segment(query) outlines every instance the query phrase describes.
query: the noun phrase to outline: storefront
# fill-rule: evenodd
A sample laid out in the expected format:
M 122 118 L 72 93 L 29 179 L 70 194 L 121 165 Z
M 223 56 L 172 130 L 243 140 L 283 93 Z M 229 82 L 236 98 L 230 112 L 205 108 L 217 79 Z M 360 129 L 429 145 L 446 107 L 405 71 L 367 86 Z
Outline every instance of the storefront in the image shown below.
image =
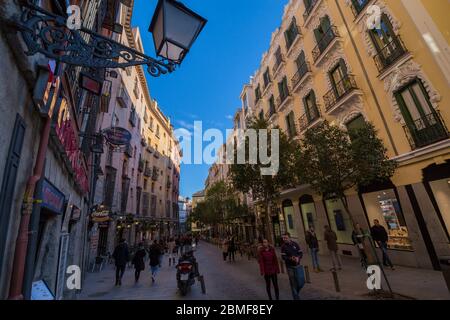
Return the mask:
M 353 244 L 352 237 L 352 231 L 353 229 L 351 220 L 344 207 L 342 200 L 335 198 L 325 199 L 325 206 L 327 213 L 328 222 L 332 230 L 336 233 L 337 237 L 337 242 L 340 244 Z
M 291 200 L 285 200 L 282 205 L 283 209 L 283 213 L 284 223 L 286 230 L 291 236 L 291 237 L 295 239 L 299 239 L 299 230 L 297 230 L 295 220 L 298 217 L 295 217 L 293 204 Z
M 371 227 L 374 223 L 374 220 L 378 220 L 382 226 L 386 228 L 389 236 L 388 247 L 389 249 L 413 251 L 413 247 L 409 235 L 408 228 L 397 196 L 394 189 L 383 190 L 364 194 L 362 196 L 366 210 L 368 219 Z

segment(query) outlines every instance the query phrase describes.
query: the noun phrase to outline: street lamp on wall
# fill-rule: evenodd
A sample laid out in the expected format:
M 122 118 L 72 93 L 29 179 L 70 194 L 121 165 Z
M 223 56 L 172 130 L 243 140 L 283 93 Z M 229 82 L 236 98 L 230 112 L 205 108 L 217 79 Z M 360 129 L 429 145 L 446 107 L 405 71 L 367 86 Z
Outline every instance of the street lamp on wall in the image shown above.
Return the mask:
M 178 64 L 182 62 L 186 55 L 206 24 L 207 20 L 200 16 L 177 1 L 173 0 L 159 0 L 149 30 L 153 35 L 153 39 L 157 56 L 168 60 Z

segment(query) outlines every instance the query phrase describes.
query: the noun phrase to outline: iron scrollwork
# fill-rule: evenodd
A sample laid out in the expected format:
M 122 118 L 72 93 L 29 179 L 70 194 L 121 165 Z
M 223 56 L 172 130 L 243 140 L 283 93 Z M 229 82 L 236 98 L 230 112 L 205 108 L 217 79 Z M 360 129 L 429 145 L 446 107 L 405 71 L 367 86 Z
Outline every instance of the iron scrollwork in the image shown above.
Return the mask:
M 176 66 L 174 62 L 163 60 L 157 60 L 92 31 L 83 27 L 78 30 L 72 30 L 67 27 L 66 22 L 66 18 L 59 16 L 47 11 L 42 8 L 27 1 L 20 19 L 19 26 L 22 37 L 28 49 L 26 55 L 33 55 L 37 53 L 41 53 L 47 57 L 70 65 L 80 66 L 90 68 L 123 68 L 140 65 L 147 65 L 149 73 L 154 77 L 173 72 Z

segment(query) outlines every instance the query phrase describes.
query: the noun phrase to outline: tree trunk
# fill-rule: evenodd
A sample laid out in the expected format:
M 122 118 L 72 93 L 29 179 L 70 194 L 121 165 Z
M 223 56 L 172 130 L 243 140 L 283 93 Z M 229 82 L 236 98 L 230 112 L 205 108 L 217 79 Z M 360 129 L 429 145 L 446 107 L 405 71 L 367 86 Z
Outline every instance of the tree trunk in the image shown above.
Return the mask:
M 378 264 L 378 260 L 376 256 L 374 256 L 372 248 L 371 239 L 363 236 L 363 240 L 362 245 L 367 257 L 367 262 L 369 265 L 374 264 Z M 352 229 L 357 232 L 360 230 L 356 230 L 356 223 L 357 223 L 352 214 L 349 208 L 347 200 L 345 196 L 340 198 L 343 204 L 344 208 L 350 219 L 352 224 Z
M 275 240 L 273 236 L 273 233 L 271 219 L 271 202 L 270 200 L 266 200 L 266 213 L 265 217 L 266 223 L 266 239 L 273 245 L 275 245 Z

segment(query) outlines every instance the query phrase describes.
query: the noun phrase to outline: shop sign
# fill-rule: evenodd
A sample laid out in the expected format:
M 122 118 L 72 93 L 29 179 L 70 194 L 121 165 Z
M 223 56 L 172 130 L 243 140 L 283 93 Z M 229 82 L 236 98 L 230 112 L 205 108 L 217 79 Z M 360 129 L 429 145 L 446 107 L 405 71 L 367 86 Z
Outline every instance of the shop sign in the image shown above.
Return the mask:
M 43 280 L 38 280 L 40 281 L 33 282 L 32 285 L 31 300 L 56 300 L 46 284 Z
M 129 144 L 132 138 L 132 137 L 131 133 L 127 130 L 123 128 L 119 127 L 111 127 L 104 130 L 103 129 L 103 133 L 107 141 L 112 144 L 118 146 L 124 146 Z
M 67 161 L 70 165 L 75 181 L 85 195 L 89 189 L 88 175 L 83 155 L 79 148 L 78 137 L 77 131 L 75 129 L 72 121 L 70 109 L 65 98 L 62 98 L 55 130 L 58 138 L 65 151 Z
M 65 195 L 61 192 L 55 187 L 46 179 L 44 179 L 42 187 L 42 202 L 41 206 L 50 210 L 58 214 L 63 214 L 65 201 Z
M 91 214 L 91 218 L 93 222 L 100 223 L 110 221 L 109 213 L 111 213 L 107 210 L 102 210 L 104 211 L 96 211 Z

